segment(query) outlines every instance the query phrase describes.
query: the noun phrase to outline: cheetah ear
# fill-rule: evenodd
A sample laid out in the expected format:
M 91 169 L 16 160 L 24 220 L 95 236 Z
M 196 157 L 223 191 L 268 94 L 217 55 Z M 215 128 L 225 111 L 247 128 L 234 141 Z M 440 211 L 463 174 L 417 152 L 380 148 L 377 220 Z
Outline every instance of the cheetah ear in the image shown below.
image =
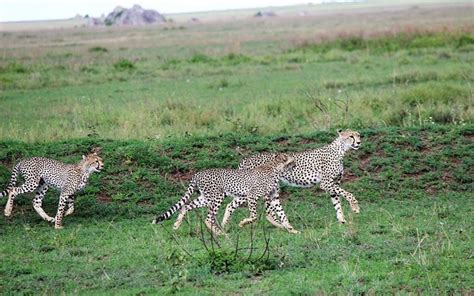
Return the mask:
M 102 148 L 100 147 L 95 147 L 91 149 L 91 153 L 97 155 L 102 151 Z

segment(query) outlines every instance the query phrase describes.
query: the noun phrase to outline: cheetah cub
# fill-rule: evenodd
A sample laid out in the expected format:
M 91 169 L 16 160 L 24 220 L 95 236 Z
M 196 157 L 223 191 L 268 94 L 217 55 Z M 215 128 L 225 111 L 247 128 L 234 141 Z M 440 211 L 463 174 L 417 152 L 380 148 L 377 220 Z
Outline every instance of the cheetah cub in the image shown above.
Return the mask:
M 294 158 L 284 154 L 279 154 L 277 157 L 263 165 L 255 168 L 239 170 L 235 169 L 211 169 L 196 173 L 193 177 L 186 192 L 182 198 L 166 212 L 154 219 L 153 223 L 156 224 L 170 218 L 176 211 L 181 210 L 179 215 L 173 227 L 175 230 L 179 228 L 187 212 L 195 208 L 208 207 L 208 214 L 204 224 L 215 234 L 218 235 L 223 233 L 216 223 L 216 216 L 225 196 L 231 196 L 235 198 L 233 203 L 227 207 L 222 226 L 225 226 L 232 213 L 240 204 L 247 203 L 250 213 L 250 217 L 242 220 L 239 224 L 240 228 L 247 224 L 255 222 L 257 218 L 257 211 L 256 209 L 258 197 L 263 197 L 265 201 L 267 214 L 267 219 L 276 226 L 287 229 L 290 233 L 297 233 L 289 223 L 287 218 L 278 200 L 274 200 L 273 198 L 279 187 L 279 180 L 281 172 L 289 168 L 294 162 Z M 189 200 L 195 189 L 197 187 L 201 195 L 196 199 L 189 201 Z M 281 223 L 276 222 L 277 218 Z
M 35 197 L 33 200 L 33 206 L 37 213 L 45 220 L 49 222 L 55 222 L 55 229 L 61 229 L 63 216 L 72 214 L 74 210 L 74 194 L 83 189 L 86 185 L 90 175 L 94 172 L 100 172 L 103 166 L 103 162 L 99 155 L 101 148 L 95 148 L 87 155 L 82 157 L 82 160 L 76 164 L 67 164 L 51 159 L 40 157 L 35 157 L 24 159 L 17 163 L 13 170 L 10 182 L 6 190 L 0 193 L 0 197 L 8 196 L 8 200 L 4 212 L 7 217 L 11 216 L 14 200 L 19 194 L 36 191 Z M 42 201 L 47 191 L 51 186 L 60 190 L 60 196 L 58 209 L 55 218 L 48 216 L 42 208 Z M 16 187 L 17 177 L 19 173 L 25 181 L 23 185 Z M 68 208 L 65 213 L 66 204 Z

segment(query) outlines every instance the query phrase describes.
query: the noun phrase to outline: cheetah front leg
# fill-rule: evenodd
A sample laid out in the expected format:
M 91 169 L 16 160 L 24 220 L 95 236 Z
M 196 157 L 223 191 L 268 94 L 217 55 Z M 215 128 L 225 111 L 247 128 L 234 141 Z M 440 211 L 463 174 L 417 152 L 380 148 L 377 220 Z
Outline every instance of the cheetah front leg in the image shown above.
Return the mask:
M 59 200 L 57 213 L 55 219 L 55 229 L 62 229 L 62 220 L 64 216 L 65 209 L 67 201 L 69 197 L 69 195 L 61 194 Z
M 340 199 L 336 191 L 336 184 L 331 180 L 323 180 L 321 183 L 321 189 L 325 191 L 330 194 L 332 203 L 336 211 L 337 220 L 342 224 L 346 223 L 342 209 Z
M 358 203 L 358 202 L 352 194 L 346 191 L 340 187 L 341 182 L 342 178 L 342 173 L 341 173 L 336 177 L 335 182 L 335 188 L 336 192 L 338 195 L 342 195 L 349 203 L 351 207 L 351 210 L 355 213 L 360 213 L 360 209 Z
M 279 228 L 285 228 L 281 223 L 277 222 L 277 216 L 275 212 L 275 205 L 271 202 L 274 201 L 276 198 L 277 200 L 279 196 L 277 193 L 275 196 L 274 194 L 271 198 L 267 197 L 265 199 L 265 205 L 267 216 L 266 214 L 266 219 L 273 225 Z
M 336 185 L 335 188 L 336 194 L 340 195 L 338 196 L 343 196 L 349 203 L 353 212 L 357 214 L 360 213 L 360 209 L 358 203 L 358 202 L 353 195 L 349 192 Z
M 274 192 L 270 194 L 270 197 L 267 197 L 263 200 L 265 200 L 266 213 L 267 213 L 266 219 L 273 225 L 279 228 L 285 228 L 283 225 L 276 221 L 277 220 L 277 216 L 275 212 L 274 206 L 270 203 L 274 200 L 279 199 L 279 186 Z
M 225 196 L 222 192 L 218 194 L 209 196 L 210 201 L 210 205 L 208 207 L 208 213 L 207 217 L 205 221 L 205 224 L 211 231 L 214 235 L 219 235 L 223 234 L 223 232 L 219 227 L 216 221 L 217 214 L 220 206 Z
M 68 208 L 66 212 L 65 211 L 65 216 L 67 216 L 73 214 L 74 210 L 74 200 L 75 202 L 74 196 L 69 196 L 67 200 L 67 206 Z

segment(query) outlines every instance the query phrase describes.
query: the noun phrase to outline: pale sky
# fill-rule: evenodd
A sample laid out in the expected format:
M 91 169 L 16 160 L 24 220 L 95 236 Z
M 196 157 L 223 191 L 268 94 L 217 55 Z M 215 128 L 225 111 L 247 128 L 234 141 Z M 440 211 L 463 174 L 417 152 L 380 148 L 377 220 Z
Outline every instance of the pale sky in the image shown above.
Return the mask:
M 190 12 L 245 8 L 275 6 L 280 6 L 300 4 L 311 2 L 314 3 L 324 2 L 321 0 L 308 1 L 300 0 L 193 0 L 160 0 L 156 1 L 148 0 L 35 0 L 0 0 L 0 22 L 7 21 L 62 19 L 74 17 L 76 14 L 87 15 L 94 17 L 98 17 L 102 14 L 106 15 L 110 12 L 117 6 L 129 8 L 135 4 L 139 4 L 145 9 L 154 9 L 163 14 L 169 13 Z

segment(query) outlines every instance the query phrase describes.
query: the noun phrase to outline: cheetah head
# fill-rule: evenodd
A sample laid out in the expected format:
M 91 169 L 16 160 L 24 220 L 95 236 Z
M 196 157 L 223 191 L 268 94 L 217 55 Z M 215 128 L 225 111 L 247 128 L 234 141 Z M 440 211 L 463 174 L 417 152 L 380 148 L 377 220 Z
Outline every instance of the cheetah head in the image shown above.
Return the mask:
M 281 171 L 284 170 L 288 170 L 293 168 L 295 164 L 294 161 L 295 161 L 294 157 L 289 155 L 285 153 L 280 153 L 282 154 L 277 154 L 277 156 L 275 158 L 275 162 L 277 165 L 277 169 Z
M 344 131 L 338 129 L 338 133 L 339 137 L 342 141 L 346 150 L 352 149 L 357 150 L 359 149 L 361 142 L 360 135 L 358 132 L 348 129 Z
M 99 154 L 101 150 L 100 148 L 94 148 L 89 154 L 85 155 L 82 156 L 82 164 L 83 168 L 91 173 L 94 172 L 99 172 L 102 170 L 103 166 L 103 161 Z

